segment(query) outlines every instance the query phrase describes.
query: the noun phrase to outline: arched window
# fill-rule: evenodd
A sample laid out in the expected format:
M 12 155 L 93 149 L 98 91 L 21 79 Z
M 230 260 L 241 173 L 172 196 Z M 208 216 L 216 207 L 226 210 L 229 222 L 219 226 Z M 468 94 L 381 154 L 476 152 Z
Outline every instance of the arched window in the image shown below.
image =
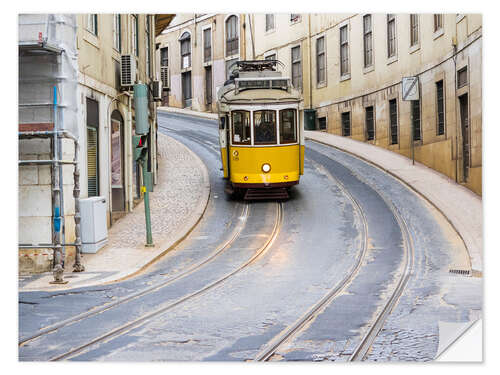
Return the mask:
M 239 38 L 238 25 L 238 21 L 237 16 L 233 15 L 228 17 L 226 21 L 226 57 L 239 54 Z
M 181 49 L 181 69 L 183 69 L 191 67 L 191 36 L 188 32 L 184 32 L 179 40 Z

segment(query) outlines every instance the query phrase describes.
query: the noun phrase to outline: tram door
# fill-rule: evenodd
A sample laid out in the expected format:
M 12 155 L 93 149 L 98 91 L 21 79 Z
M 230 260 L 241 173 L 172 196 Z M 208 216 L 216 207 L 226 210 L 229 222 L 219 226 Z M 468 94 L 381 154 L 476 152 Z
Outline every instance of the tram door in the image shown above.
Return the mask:
M 226 115 L 219 118 L 219 139 L 221 156 L 222 166 L 224 174 L 224 178 L 229 177 L 229 130 L 228 116 Z
M 470 149 L 469 126 L 468 101 L 467 93 L 459 97 L 460 107 L 460 116 L 462 136 L 463 173 L 463 180 L 466 181 L 468 177 L 470 164 Z

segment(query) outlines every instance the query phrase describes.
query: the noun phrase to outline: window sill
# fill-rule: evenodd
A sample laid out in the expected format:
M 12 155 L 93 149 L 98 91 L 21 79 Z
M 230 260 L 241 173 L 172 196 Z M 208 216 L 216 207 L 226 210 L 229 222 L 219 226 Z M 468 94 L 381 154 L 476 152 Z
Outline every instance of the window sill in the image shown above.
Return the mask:
M 327 85 L 326 81 L 319 83 L 316 84 L 316 89 L 320 89 L 326 87 Z
M 456 17 L 456 23 L 458 23 L 464 19 L 465 18 L 465 14 L 458 14 Z
M 363 68 L 363 73 L 366 74 L 371 72 L 374 71 L 374 66 L 373 64 L 367 67 Z
M 212 64 L 212 60 L 208 60 L 210 61 L 203 62 L 203 66 L 206 67 L 211 66 Z
M 267 35 L 266 36 L 270 34 L 272 34 L 276 32 L 276 29 L 275 28 L 265 31 L 265 34 L 263 35 Z
M 410 46 L 409 50 L 409 54 L 412 54 L 417 51 L 420 50 L 420 43 L 418 43 L 412 46 Z
M 182 68 L 181 71 L 181 73 L 185 73 L 191 71 L 191 67 L 185 67 L 187 68 Z
M 295 21 L 291 21 L 290 19 L 290 26 L 300 23 L 302 20 L 303 19 L 299 19 Z
M 86 29 L 83 38 L 84 40 L 98 49 L 100 49 L 100 42 L 98 37 L 87 30 Z
M 351 76 L 349 72 L 348 74 L 342 75 L 340 78 L 340 82 L 347 81 L 345 80 L 350 80 L 351 78 Z
M 228 61 L 226 60 L 238 59 L 240 58 L 240 54 L 238 52 L 238 54 L 227 56 L 225 56 L 225 60 Z
M 433 35 L 433 40 L 437 39 L 438 38 L 444 34 L 444 30 L 445 29 L 441 28 L 440 29 L 434 32 Z
M 396 55 L 393 56 L 388 58 L 387 63 L 387 65 L 389 65 L 397 61 L 398 60 L 398 56 Z

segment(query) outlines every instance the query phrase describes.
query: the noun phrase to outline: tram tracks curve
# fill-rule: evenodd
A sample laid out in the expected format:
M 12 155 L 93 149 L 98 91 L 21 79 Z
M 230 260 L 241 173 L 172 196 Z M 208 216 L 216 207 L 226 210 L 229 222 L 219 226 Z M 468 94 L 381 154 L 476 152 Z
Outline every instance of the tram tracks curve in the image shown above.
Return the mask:
M 83 344 L 73 348 L 63 353 L 50 358 L 49 361 L 58 361 L 68 359 L 80 354 L 86 350 L 104 343 L 146 323 L 154 318 L 183 303 L 196 297 L 201 295 L 218 286 L 253 263 L 270 249 L 275 241 L 281 229 L 283 222 L 283 206 L 281 202 L 276 202 L 276 213 L 274 225 L 271 234 L 262 246 L 254 252 L 254 254 L 240 266 L 209 284 L 200 289 L 182 297 L 173 302 L 169 303 L 162 307 L 144 314 L 138 318 L 117 327 Z
M 104 312 L 157 291 L 166 286 L 197 271 L 220 255 L 235 242 L 244 228 L 248 218 L 250 209 L 249 203 L 243 202 L 240 215 L 238 215 L 239 221 L 231 233 L 228 239 L 221 244 L 205 258 L 177 274 L 161 282 L 139 291 L 128 295 L 108 304 L 93 308 L 83 313 L 75 315 L 60 322 L 46 326 L 34 333 L 20 338 L 18 341 L 18 346 L 21 347 L 41 337 L 63 328 L 79 322 L 80 321 Z M 205 144 L 201 144 L 209 151 L 216 154 L 216 150 L 212 147 Z M 162 128 L 174 131 L 176 130 L 160 126 Z
M 381 191 L 356 174 L 357 178 L 372 188 L 384 202 L 390 210 L 397 222 L 403 237 L 404 259 L 403 270 L 395 287 L 374 319 L 353 352 L 349 357 L 348 362 L 361 361 L 365 359 L 373 343 L 384 325 L 387 318 L 397 304 L 406 287 L 413 270 L 414 262 L 414 248 L 412 239 L 408 228 L 408 224 L 394 204 L 387 199 Z M 316 318 L 323 309 L 334 301 L 348 286 L 355 278 L 360 270 L 367 251 L 367 221 L 364 213 L 359 203 L 348 191 L 339 180 L 327 171 L 324 171 L 331 179 L 335 180 L 342 191 L 353 203 L 363 220 L 364 234 L 363 248 L 356 262 L 346 276 L 326 293 L 317 303 L 310 307 L 308 311 L 269 342 L 254 356 L 254 361 L 269 361 L 280 347 L 302 331 L 308 322 Z M 314 164 L 319 164 L 311 160 L 307 159 Z M 354 174 L 353 170 L 347 167 Z M 324 155 L 330 159 L 331 157 Z

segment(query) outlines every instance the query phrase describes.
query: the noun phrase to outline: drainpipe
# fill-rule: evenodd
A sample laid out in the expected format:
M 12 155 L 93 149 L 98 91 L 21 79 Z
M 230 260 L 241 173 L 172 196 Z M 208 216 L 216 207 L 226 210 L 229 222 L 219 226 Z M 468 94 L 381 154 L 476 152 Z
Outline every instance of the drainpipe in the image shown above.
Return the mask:
M 455 42 L 453 45 L 453 51 L 454 73 L 454 95 L 455 117 L 455 127 L 456 125 L 455 142 L 456 157 L 455 168 L 455 179 L 457 184 L 459 182 L 458 175 L 459 166 L 458 168 L 459 161 L 459 156 L 458 139 L 459 129 L 457 113 L 457 78 L 456 63 L 458 38 L 458 34 L 457 25 L 455 21 Z
M 311 44 L 311 15 L 309 12 L 308 17 L 308 35 L 309 63 L 309 109 L 313 109 L 312 104 L 312 65 Z
M 55 246 L 54 251 L 54 263 L 53 274 L 54 280 L 49 283 L 55 284 L 64 284 L 68 282 L 63 280 L 63 274 L 64 270 L 61 249 L 61 216 L 60 185 L 60 178 L 59 173 L 60 171 L 58 159 L 59 152 L 58 151 L 58 135 L 57 102 L 57 88 L 56 84 L 53 88 L 53 100 L 54 122 L 53 151 L 53 158 L 54 162 L 52 170 L 53 208 L 53 242 Z

